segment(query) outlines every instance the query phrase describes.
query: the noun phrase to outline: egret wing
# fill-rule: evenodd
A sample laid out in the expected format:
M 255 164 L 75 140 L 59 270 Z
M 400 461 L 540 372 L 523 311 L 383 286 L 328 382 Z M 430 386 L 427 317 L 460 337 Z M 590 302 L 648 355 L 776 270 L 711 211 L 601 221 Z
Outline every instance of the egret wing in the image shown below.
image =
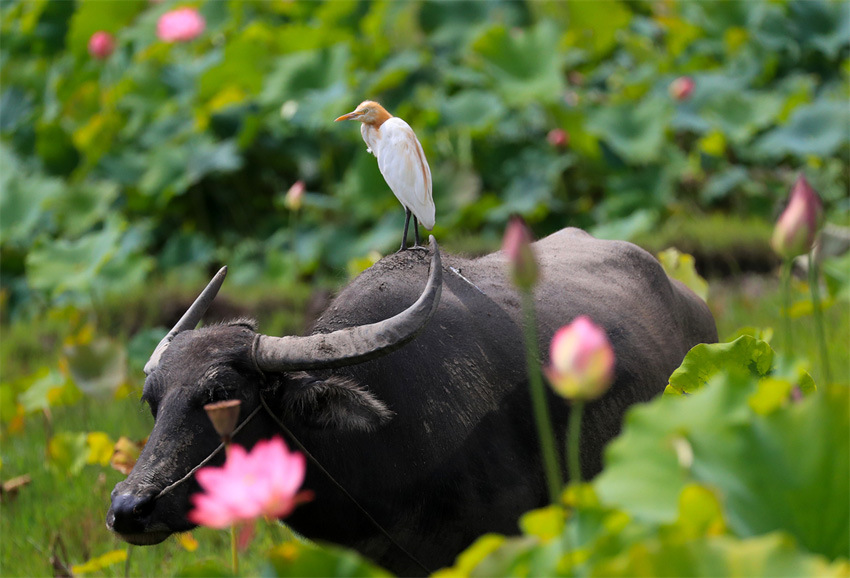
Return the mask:
M 381 135 L 379 147 L 376 152 L 379 168 L 386 181 L 395 195 L 403 205 L 411 210 L 418 220 L 426 229 L 431 230 L 435 222 L 435 208 L 432 196 L 432 185 L 430 169 L 421 146 L 413 131 L 405 121 L 395 117 L 383 123 L 380 128 Z

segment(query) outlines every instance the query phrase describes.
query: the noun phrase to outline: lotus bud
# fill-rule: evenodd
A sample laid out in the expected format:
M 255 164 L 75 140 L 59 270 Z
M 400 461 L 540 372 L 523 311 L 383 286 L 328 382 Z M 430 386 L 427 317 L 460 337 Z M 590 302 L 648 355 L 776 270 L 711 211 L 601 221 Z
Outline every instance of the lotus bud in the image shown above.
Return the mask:
M 519 288 L 527 291 L 531 289 L 538 279 L 538 270 L 536 262 L 531 246 L 531 234 L 524 220 L 520 217 L 514 215 L 508 223 L 503 242 L 503 250 L 507 256 L 514 284 Z
M 301 208 L 305 191 L 305 185 L 303 181 L 298 180 L 290 187 L 285 196 L 284 204 L 288 210 L 297 211 Z
M 668 88 L 669 93 L 672 98 L 677 101 L 683 101 L 688 99 L 691 95 L 695 87 L 695 83 L 693 78 L 684 76 L 686 77 L 680 77 L 671 82 Z
M 801 173 L 792 189 L 788 205 L 777 221 L 771 240 L 771 246 L 781 257 L 792 258 L 810 251 L 813 246 L 816 235 L 821 225 L 823 216 L 823 207 L 820 197 L 811 187 L 805 178 Z
M 604 330 L 595 324 L 586 316 L 580 316 L 556 332 L 550 345 L 550 364 L 544 371 L 554 390 L 563 397 L 576 400 L 593 400 L 604 394 L 613 383 L 615 359 L 614 352 Z
M 547 140 L 552 147 L 559 148 L 566 148 L 569 144 L 569 133 L 563 129 L 557 128 L 549 131 L 547 135 Z
M 88 50 L 91 56 L 99 60 L 105 60 L 112 54 L 115 48 L 115 42 L 113 37 L 109 32 L 103 31 L 96 31 L 91 37 L 88 44 Z
M 205 405 L 204 408 L 215 429 L 225 444 L 229 444 L 239 416 L 241 401 L 237 399 L 233 399 L 209 404 Z
M 167 12 L 162 15 L 157 22 L 157 35 L 162 41 L 169 42 L 187 42 L 197 37 L 204 31 L 206 24 L 204 19 L 198 11 L 194 8 L 184 7 Z

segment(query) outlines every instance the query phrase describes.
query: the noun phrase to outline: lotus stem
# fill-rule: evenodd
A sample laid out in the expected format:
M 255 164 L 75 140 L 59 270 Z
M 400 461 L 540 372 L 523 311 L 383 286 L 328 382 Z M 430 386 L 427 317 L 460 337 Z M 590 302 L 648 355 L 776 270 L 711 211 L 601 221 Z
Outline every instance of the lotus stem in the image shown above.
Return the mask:
M 569 428 L 567 444 L 567 453 L 570 483 L 577 486 L 582 483 L 582 478 L 580 460 L 580 445 L 581 425 L 583 417 L 584 405 L 584 400 L 577 399 L 573 403 L 569 419 Z
M 237 535 L 237 528 L 235 523 L 230 526 L 231 557 L 231 563 L 234 575 L 235 576 L 239 576 L 238 546 Z M 222 443 L 224 443 L 226 455 L 229 457 L 231 448 L 230 437 L 228 434 L 226 442 L 224 436 L 222 436 Z
M 236 524 L 232 524 L 230 528 L 231 554 L 231 558 L 233 571 L 235 576 L 239 576 L 238 550 L 237 545 Z
M 131 556 L 133 549 L 133 545 L 128 545 L 124 568 L 124 574 L 125 578 L 129 578 L 130 574 L 129 569 L 130 571 L 130 562 Z
M 274 543 L 279 545 L 285 541 L 290 541 L 288 540 L 283 540 L 279 519 L 266 517 L 265 519 Z
M 818 265 L 814 253 L 813 249 L 809 255 L 809 282 L 813 307 L 813 313 L 815 324 L 816 337 L 818 345 L 820 356 L 822 377 L 825 384 L 831 383 L 831 374 L 829 364 L 828 353 L 820 294 Z
M 558 503 L 563 482 L 561 478 L 554 436 L 543 382 L 540 370 L 540 359 L 532 290 L 521 290 L 525 321 L 524 325 L 525 335 L 527 366 L 533 409 L 539 438 L 549 494 L 551 503 Z
M 793 263 L 791 258 L 785 258 L 782 270 L 782 277 L 781 281 L 783 306 L 784 338 L 784 347 L 786 356 L 792 356 L 793 342 L 790 318 L 791 298 L 791 272 Z

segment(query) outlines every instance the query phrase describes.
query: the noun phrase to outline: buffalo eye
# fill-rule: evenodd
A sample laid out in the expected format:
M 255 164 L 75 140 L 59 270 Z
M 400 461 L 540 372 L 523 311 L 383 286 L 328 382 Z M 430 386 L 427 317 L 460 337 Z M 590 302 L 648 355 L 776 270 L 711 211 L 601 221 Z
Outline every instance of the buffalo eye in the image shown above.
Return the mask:
M 210 368 L 202 378 L 198 392 L 195 397 L 195 405 L 202 406 L 208 404 L 236 398 L 240 389 L 238 385 L 238 374 L 230 367 L 226 365 L 217 365 Z
M 157 383 L 151 376 L 146 379 L 141 397 L 141 401 L 148 404 L 149 408 L 154 419 L 156 420 L 159 404 L 159 396 L 156 391 L 157 387 Z
M 152 396 L 143 393 L 141 401 L 147 404 L 155 421 L 156 420 L 158 408 L 158 403 L 156 399 Z

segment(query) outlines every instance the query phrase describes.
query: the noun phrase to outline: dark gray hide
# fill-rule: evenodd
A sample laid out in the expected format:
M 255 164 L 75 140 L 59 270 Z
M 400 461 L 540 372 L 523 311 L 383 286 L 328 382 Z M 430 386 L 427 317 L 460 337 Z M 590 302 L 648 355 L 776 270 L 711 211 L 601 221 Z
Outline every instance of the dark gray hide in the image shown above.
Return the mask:
M 190 470 L 215 448 L 218 441 L 201 407 L 206 402 L 234 397 L 243 399 L 243 418 L 257 405 L 260 390 L 295 435 L 323 465 L 398 542 L 432 571 L 450 564 L 461 550 L 484 532 L 516 533 L 519 514 L 548 502 L 527 385 L 519 296 L 507 278 L 504 254 L 498 252 L 475 260 L 444 257 L 442 295 L 435 315 L 416 338 L 394 352 L 366 362 L 330 370 L 266 373 L 264 383 L 251 358 L 254 329 L 241 323 L 179 332 L 146 383 L 145 395 L 157 417 L 147 446 L 131 475 L 116 486 L 107 524 L 131 543 L 157 543 L 171 533 L 193 527 L 185 520 L 189 494 L 197 489 L 194 481 L 153 502 L 149 497 Z M 582 469 L 588 477 L 600 472 L 603 446 L 618 433 L 625 409 L 660 393 L 688 350 L 697 343 L 717 341 L 715 323 L 706 305 L 681 283 L 669 280 L 654 257 L 630 243 L 597 240 L 582 231 L 567 228 L 534 244 L 542 275 L 535 294 L 541 351 L 546 352 L 553 332 L 579 315 L 588 315 L 606 330 L 616 352 L 616 381 L 608 394 L 587 406 L 582 435 Z M 428 255 L 409 251 L 387 256 L 347 286 L 313 327 L 315 334 L 381 321 L 398 313 L 418 298 L 428 274 Z M 381 534 L 316 468 L 309 464 L 305 487 L 315 492 L 314 502 L 300 506 L 286 522 L 308 537 L 350 546 L 399 574 L 419 574 L 423 570 Z M 235 440 L 246 446 L 281 432 L 262 411 Z M 550 395 L 553 419 L 562 449 L 569 410 L 567 403 Z

